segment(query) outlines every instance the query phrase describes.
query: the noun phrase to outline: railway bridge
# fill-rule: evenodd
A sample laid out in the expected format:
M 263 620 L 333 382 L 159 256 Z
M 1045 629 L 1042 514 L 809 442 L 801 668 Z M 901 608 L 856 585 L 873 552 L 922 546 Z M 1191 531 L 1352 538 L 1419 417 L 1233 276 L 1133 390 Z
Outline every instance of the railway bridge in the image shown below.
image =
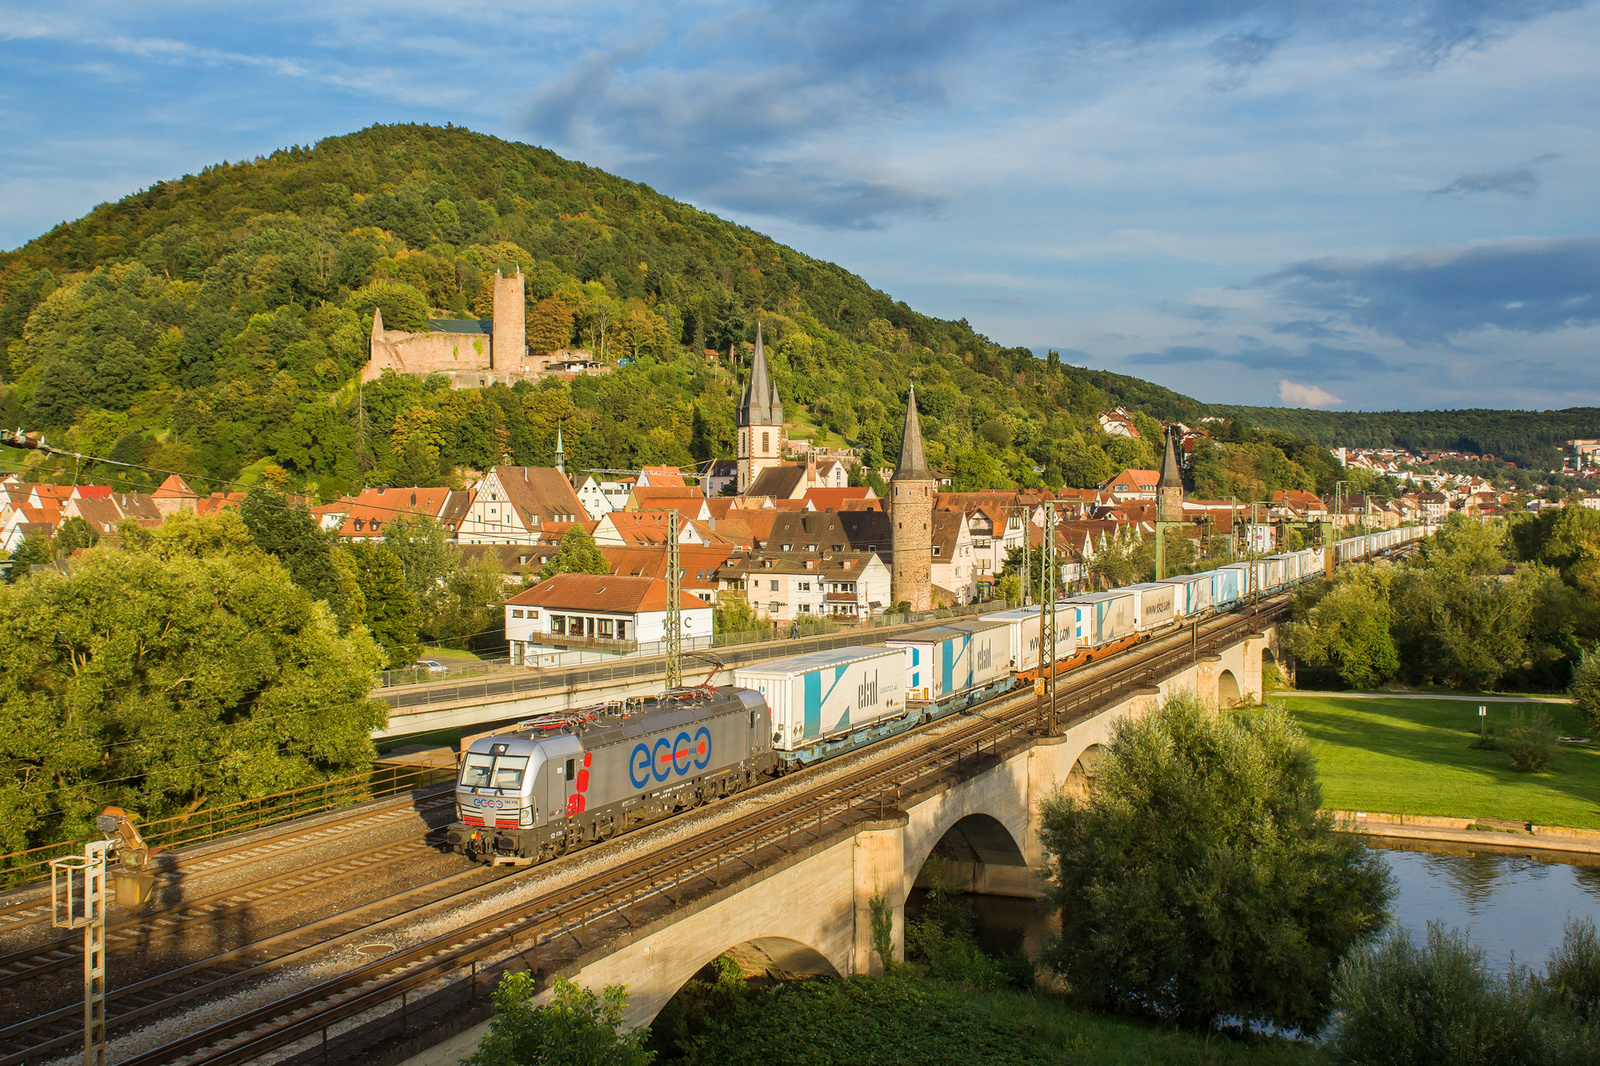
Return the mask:
M 1189 690 L 1225 705 L 1260 696 L 1263 658 L 1271 658 L 1277 631 L 1265 619 L 1222 626 L 1204 637 L 1198 631 L 1136 667 L 1087 685 L 1064 686 L 1059 705 L 1066 728 L 1049 735 L 1030 728 L 1037 713 L 1032 695 L 969 715 L 964 727 L 975 735 L 940 753 L 933 766 L 906 765 L 895 782 L 868 767 L 818 805 L 814 817 L 799 809 L 787 848 L 752 840 L 747 854 L 736 844 L 717 859 L 718 875 L 709 875 L 703 862 L 694 872 L 695 889 L 684 879 L 670 907 L 644 919 L 618 909 L 619 922 L 596 914 L 579 930 L 566 930 L 567 951 L 555 940 L 541 962 L 529 961 L 544 977 L 564 976 L 593 989 L 624 983 L 629 991 L 626 1017 L 631 1024 L 647 1024 L 695 973 L 726 951 L 751 972 L 861 974 L 882 970 L 873 937 L 875 907 L 891 921 L 893 954 L 902 960 L 905 903 L 931 854 L 943 855 L 945 874 L 981 894 L 1038 896 L 1045 859 L 1040 841 L 1039 803 L 1057 789 L 1085 790 L 1092 781 L 1098 754 L 1119 718 L 1144 713 L 1174 691 Z M 453 1063 L 474 1048 L 488 1022 L 481 1021 L 411 1058 L 413 1066 Z

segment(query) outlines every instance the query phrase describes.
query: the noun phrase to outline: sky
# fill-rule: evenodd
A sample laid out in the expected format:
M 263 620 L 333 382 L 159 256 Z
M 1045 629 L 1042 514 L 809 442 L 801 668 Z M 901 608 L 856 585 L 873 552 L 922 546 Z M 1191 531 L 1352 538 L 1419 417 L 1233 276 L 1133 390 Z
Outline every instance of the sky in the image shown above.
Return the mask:
M 0 7 L 0 248 L 14 248 L 56 224 L 156 181 L 384 122 L 450 123 L 550 148 L 756 229 L 813 256 L 839 263 L 922 313 L 967 321 L 998 342 L 1152 380 L 1207 401 L 1367 410 L 1600 405 L 1600 138 L 1600 4 L 1555 0 L 819 0 L 809 3 L 409 0 L 252 4 L 9 0 Z

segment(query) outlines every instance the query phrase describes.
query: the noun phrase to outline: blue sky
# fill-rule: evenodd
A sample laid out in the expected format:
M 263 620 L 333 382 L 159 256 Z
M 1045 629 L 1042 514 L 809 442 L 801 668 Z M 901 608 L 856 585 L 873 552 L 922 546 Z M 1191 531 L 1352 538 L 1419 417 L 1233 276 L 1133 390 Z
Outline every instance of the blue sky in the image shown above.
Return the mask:
M 1600 405 L 1600 167 L 1600 5 L 1545 0 L 1099 0 L 1095 2 L 838 0 L 801 4 L 534 2 L 175 3 L 10 3 L 0 9 L 0 247 L 14 247 L 62 220 L 158 180 L 386 121 L 448 122 L 549 147 L 761 230 L 805 252 L 840 263 L 927 314 L 965 319 L 1003 344 L 1061 349 L 1068 361 L 1140 375 L 1207 400 L 1349 408 Z

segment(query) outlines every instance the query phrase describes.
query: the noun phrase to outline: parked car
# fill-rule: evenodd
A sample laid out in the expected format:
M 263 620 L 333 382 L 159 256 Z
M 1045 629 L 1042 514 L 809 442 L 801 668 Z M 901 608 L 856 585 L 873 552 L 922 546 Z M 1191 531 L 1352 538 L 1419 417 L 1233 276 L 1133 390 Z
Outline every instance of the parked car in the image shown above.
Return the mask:
M 430 675 L 436 675 L 448 673 L 448 668 L 437 660 L 425 659 L 419 660 L 412 665 L 413 669 L 426 672 Z

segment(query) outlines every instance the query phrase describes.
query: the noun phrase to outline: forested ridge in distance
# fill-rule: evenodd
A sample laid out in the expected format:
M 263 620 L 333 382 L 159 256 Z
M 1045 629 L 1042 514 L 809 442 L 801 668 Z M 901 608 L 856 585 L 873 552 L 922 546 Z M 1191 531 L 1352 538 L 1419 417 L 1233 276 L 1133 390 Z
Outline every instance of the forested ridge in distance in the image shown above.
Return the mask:
M 739 367 L 702 356 L 751 341 L 758 317 L 793 436 L 856 446 L 869 469 L 895 461 L 907 382 L 916 383 L 930 460 L 962 488 L 1095 485 L 1125 466 L 1154 467 L 1161 419 L 1197 420 L 1208 407 L 1141 379 L 1073 367 L 994 344 L 966 324 L 921 315 L 842 269 L 638 185 L 536 148 L 457 128 L 383 125 L 154 185 L 0 255 L 0 425 L 47 432 L 55 445 L 190 477 L 201 490 L 259 480 L 272 466 L 276 484 L 330 498 L 364 485 L 455 484 L 460 468 L 553 463 L 556 426 L 562 425 L 570 470 L 695 463 L 734 455 Z M 521 268 L 526 276 L 529 345 L 541 351 L 580 345 L 634 362 L 602 377 L 451 392 L 444 380 L 390 376 L 357 390 L 374 307 L 390 329 L 420 328 L 428 317 L 488 318 L 492 274 Z M 1340 474 L 1318 413 L 1255 409 L 1251 420 L 1270 427 L 1279 415 L 1315 417 L 1266 431 L 1224 426 L 1216 448 L 1196 456 L 1194 492 L 1254 499 L 1281 487 L 1329 491 Z M 32 476 L 94 476 L 145 489 L 160 476 L 112 467 L 79 471 L 51 461 Z M 1104 435 L 1095 417 L 1112 404 L 1133 409 L 1143 440 Z

